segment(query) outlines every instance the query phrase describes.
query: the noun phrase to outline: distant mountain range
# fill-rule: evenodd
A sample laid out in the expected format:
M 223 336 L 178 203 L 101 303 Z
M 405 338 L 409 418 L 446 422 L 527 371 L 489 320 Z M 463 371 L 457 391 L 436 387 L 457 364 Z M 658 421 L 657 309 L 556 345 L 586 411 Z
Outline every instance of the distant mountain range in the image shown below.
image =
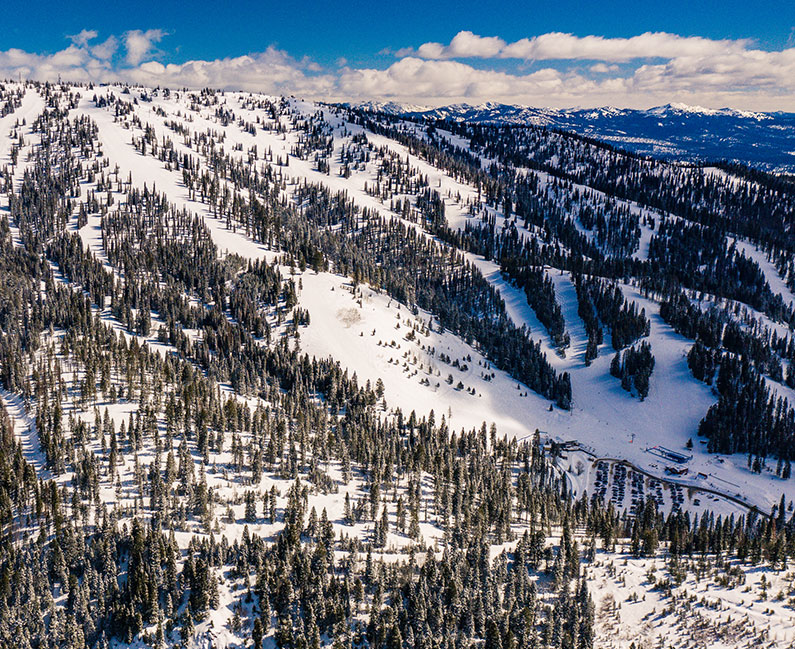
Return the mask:
M 414 118 L 500 124 L 535 125 L 564 130 L 596 138 L 634 152 L 662 158 L 692 161 L 710 161 L 725 160 L 741 162 L 767 171 L 795 173 L 795 113 L 742 111 L 726 108 L 716 110 L 679 104 L 669 104 L 645 110 L 613 108 L 573 109 L 540 108 L 492 103 L 477 105 L 458 104 L 434 108 L 393 103 L 365 102 L 356 105 L 363 109 Z

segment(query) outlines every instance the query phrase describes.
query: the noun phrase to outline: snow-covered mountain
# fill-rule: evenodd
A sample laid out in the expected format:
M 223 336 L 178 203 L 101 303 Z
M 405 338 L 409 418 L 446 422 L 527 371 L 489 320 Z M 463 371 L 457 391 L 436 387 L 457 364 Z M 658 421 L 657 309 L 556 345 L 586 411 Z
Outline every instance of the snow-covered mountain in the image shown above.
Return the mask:
M 790 646 L 793 641 L 795 514 L 795 189 L 789 179 L 737 165 L 692 166 L 631 155 L 593 139 L 543 127 L 503 128 L 485 119 L 428 124 L 382 113 L 426 109 L 373 103 L 355 109 L 251 93 L 23 82 L 0 83 L 0 649 L 195 649 L 569 648 L 664 646 Z M 722 118 L 767 123 L 762 116 L 662 107 L 654 119 Z M 548 124 L 566 111 L 535 111 Z M 603 109 L 592 118 L 609 120 L 624 111 Z M 449 108 L 499 113 L 503 106 Z
M 780 112 L 767 113 L 736 110 L 730 108 L 712 109 L 675 103 L 643 110 L 608 107 L 588 109 L 559 109 L 488 103 L 477 105 L 458 104 L 433 108 L 426 108 L 394 103 L 368 102 L 356 105 L 364 109 L 419 119 L 483 123 L 546 126 L 600 139 L 624 149 L 645 155 L 696 162 L 726 160 L 745 164 L 770 171 L 792 173 L 795 169 L 795 114 Z

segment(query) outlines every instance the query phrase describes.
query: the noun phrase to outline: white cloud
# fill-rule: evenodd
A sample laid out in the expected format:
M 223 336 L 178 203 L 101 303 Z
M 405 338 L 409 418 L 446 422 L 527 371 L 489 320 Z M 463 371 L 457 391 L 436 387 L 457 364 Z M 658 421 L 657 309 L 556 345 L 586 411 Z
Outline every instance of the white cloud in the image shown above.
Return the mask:
M 417 57 L 431 59 L 470 58 L 494 58 L 506 47 L 505 41 L 498 37 L 484 37 L 476 35 L 470 31 L 460 31 L 452 40 L 449 45 L 444 46 L 439 43 L 425 43 L 418 48 Z M 409 55 L 409 51 L 403 49 L 404 55 Z
M 568 33 L 553 32 L 519 40 L 509 44 L 498 37 L 483 37 L 468 31 L 460 31 L 447 46 L 434 42 L 425 43 L 416 50 L 416 57 L 428 59 L 476 58 L 496 58 L 532 60 L 591 60 L 621 62 L 645 58 L 672 58 L 680 56 L 693 56 L 716 55 L 744 51 L 750 44 L 750 40 L 715 40 L 694 36 L 686 37 L 664 32 L 649 32 L 629 38 L 608 38 L 592 35 L 581 37 Z M 414 53 L 409 48 L 397 51 L 398 56 L 404 56 Z
M 210 87 L 264 92 L 271 94 L 298 94 L 318 97 L 332 94 L 334 89 L 334 78 L 329 74 L 311 74 L 317 65 L 306 59 L 299 61 L 291 57 L 287 53 L 270 46 L 265 52 L 244 56 L 206 61 L 196 60 L 178 64 L 162 64 L 158 62 L 150 61 L 124 71 L 124 78 L 133 82 L 151 86 L 192 87 Z
M 421 100 L 436 102 L 497 98 L 502 101 L 533 97 L 538 98 L 552 92 L 565 92 L 564 76 L 556 70 L 546 69 L 522 76 L 488 70 L 478 70 L 457 61 L 429 61 L 407 56 L 385 70 L 371 69 L 347 69 L 338 80 L 338 91 L 342 96 Z
M 145 57 L 151 54 L 154 44 L 159 42 L 166 35 L 165 31 L 158 29 L 150 29 L 145 31 L 137 30 L 130 30 L 124 34 L 124 41 L 127 54 L 126 61 L 129 65 L 134 66 L 138 65 Z
M 597 106 L 610 105 L 641 108 L 672 102 L 695 104 L 717 108 L 726 106 L 755 110 L 795 110 L 795 49 L 781 52 L 699 58 L 684 57 L 658 65 L 644 65 L 621 74 L 615 66 L 605 66 L 595 72 L 602 72 L 595 79 L 577 68 L 570 70 L 546 68 L 527 74 L 512 74 L 502 71 L 477 69 L 459 61 L 441 60 L 425 60 L 414 57 L 403 58 L 386 69 L 348 69 L 335 84 L 339 94 L 344 97 L 404 101 L 413 103 L 440 104 L 461 102 L 476 103 L 487 101 L 543 106 Z
M 502 58 L 515 58 L 529 60 L 591 60 L 615 62 L 626 62 L 634 59 L 653 58 L 673 58 L 681 56 L 710 56 L 742 51 L 751 43 L 746 40 L 713 40 L 700 37 L 685 37 L 663 32 L 648 32 L 631 38 L 606 38 L 599 36 L 578 37 L 571 34 L 561 33 L 549 33 L 530 38 L 525 38 L 504 47 L 498 55 Z
M 611 72 L 615 72 L 619 70 L 618 66 L 614 64 L 612 65 L 608 65 L 604 63 L 597 63 L 589 67 L 590 71 L 595 74 L 607 74 Z
M 79 47 L 83 47 L 87 46 L 88 42 L 94 39 L 98 36 L 98 32 L 94 30 L 87 30 L 85 29 L 77 34 L 68 36 L 67 37 L 73 44 Z
M 11 49 L 4 51 L 0 51 L 0 77 L 16 78 L 20 77 L 38 80 L 56 80 L 61 76 L 64 80 L 85 81 L 97 81 L 110 71 L 109 66 L 91 56 L 85 48 L 71 45 L 65 49 L 50 55 L 42 55 L 31 53 L 18 49 Z
M 548 88 L 540 103 L 559 106 L 574 101 L 581 105 L 613 104 L 642 106 L 671 101 L 697 101 L 706 105 L 795 110 L 795 48 L 772 51 L 755 50 L 750 39 L 718 40 L 659 32 L 649 32 L 628 38 L 608 38 L 593 35 L 581 37 L 563 33 L 550 33 L 507 43 L 496 37 L 482 37 L 465 30 L 456 35 L 447 46 L 429 41 L 415 50 L 397 51 L 407 58 L 426 60 L 427 66 L 412 64 L 426 76 L 429 68 L 467 58 L 496 59 L 516 59 L 528 61 L 559 61 L 557 78 L 560 85 L 556 89 Z M 538 75 L 509 75 L 496 71 L 470 69 L 466 76 L 479 82 L 468 85 L 468 91 L 461 94 L 462 100 L 474 99 L 474 89 L 485 89 L 489 78 L 492 92 L 487 98 L 499 101 L 515 96 L 518 103 L 538 103 L 538 88 L 531 82 Z M 456 85 L 454 68 L 447 68 L 449 76 L 443 74 L 435 88 L 438 95 L 449 96 L 445 89 Z M 384 89 L 393 88 L 395 71 L 391 68 L 382 74 L 372 71 L 369 76 L 373 90 L 378 88 L 375 78 L 383 78 Z M 575 64 L 566 62 L 595 61 L 588 69 L 588 78 L 581 76 Z M 553 78 L 554 70 L 545 73 Z
M 91 48 L 91 54 L 98 59 L 105 60 L 112 58 L 118 48 L 118 40 L 115 36 L 111 35 L 102 43 Z
M 197 60 L 165 65 L 154 60 L 144 61 L 152 46 L 166 33 L 160 30 L 150 30 L 146 32 L 127 32 L 124 37 L 126 52 L 125 62 L 138 61 L 134 65 L 114 67 L 110 61 L 118 46 L 118 40 L 112 36 L 98 46 L 88 47 L 88 39 L 81 40 L 82 46 L 73 45 L 53 54 L 37 54 L 15 49 L 0 52 L 0 78 L 14 78 L 21 77 L 38 80 L 54 80 L 60 77 L 64 80 L 96 83 L 120 81 L 153 86 L 190 87 L 210 87 L 264 92 L 274 94 L 298 94 L 316 97 L 336 95 L 336 78 L 308 58 L 296 59 L 272 46 L 260 53 L 209 61 Z
M 448 45 L 426 44 L 423 51 L 401 57 L 385 69 L 353 67 L 340 58 L 334 66 L 322 67 L 308 58 L 296 58 L 272 46 L 259 53 L 206 61 L 200 60 L 165 64 L 153 59 L 153 49 L 166 33 L 162 30 L 125 32 L 121 42 L 113 35 L 97 45 L 90 44 L 98 37 L 92 29 L 69 38 L 73 43 L 55 54 L 37 54 L 15 49 L 0 52 L 0 78 L 57 79 L 100 82 L 122 81 L 154 86 L 237 89 L 275 94 L 291 94 L 330 101 L 381 99 L 426 104 L 494 101 L 527 105 L 648 107 L 674 101 L 716 108 L 726 106 L 754 110 L 795 110 L 795 48 L 772 51 L 752 50 L 746 41 L 722 41 L 662 34 L 645 34 L 625 40 L 549 34 L 508 44 L 496 37 L 482 38 L 470 32 L 460 32 Z M 569 63 L 560 63 L 527 73 L 497 69 L 474 67 L 460 60 L 467 57 L 504 58 L 508 52 L 520 49 L 542 59 L 568 57 Z M 114 57 L 120 44 L 124 45 L 124 60 Z M 640 51 L 650 56 L 632 59 Z M 600 57 L 590 65 L 580 63 Z

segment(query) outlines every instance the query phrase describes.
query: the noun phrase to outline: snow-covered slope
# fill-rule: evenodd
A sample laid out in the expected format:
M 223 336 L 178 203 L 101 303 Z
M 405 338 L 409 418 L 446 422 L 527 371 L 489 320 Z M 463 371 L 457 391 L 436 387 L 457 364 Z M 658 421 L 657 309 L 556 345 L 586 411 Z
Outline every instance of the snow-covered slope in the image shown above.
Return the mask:
M 678 335 L 657 314 L 660 305 L 642 296 L 631 285 L 623 288 L 628 299 L 646 310 L 652 322 L 649 342 L 657 359 L 649 396 L 642 402 L 625 392 L 607 370 L 612 356 L 608 339 L 593 364 L 586 366 L 582 359 L 587 338 L 579 315 L 576 294 L 567 273 L 548 268 L 572 343 L 561 358 L 523 294 L 501 275 L 499 265 L 469 252 L 467 256 L 504 298 L 508 314 L 518 327 L 526 327 L 557 371 L 570 373 L 574 397 L 572 411 L 549 410 L 547 401 L 492 366 L 495 379 L 484 381 L 486 358 L 451 334 L 430 333 L 427 341 L 407 343 L 401 313 L 416 327 L 433 319 L 433 313 L 411 314 L 407 307 L 365 288 L 365 296 L 351 295 L 344 279 L 334 275 L 303 273 L 299 303 L 308 310 L 313 321 L 302 335 L 302 349 L 315 356 L 333 358 L 362 381 L 383 379 L 387 403 L 408 411 L 452 415 L 451 426 L 462 429 L 495 423 L 499 432 L 526 439 L 538 428 L 551 439 L 576 439 L 598 456 L 627 460 L 664 480 L 665 464 L 646 450 L 662 442 L 678 450 L 695 436 L 699 421 L 715 399 L 707 386 L 691 377 L 685 357 L 692 343 Z M 282 170 L 289 187 L 298 183 L 316 183 L 333 192 L 343 191 L 358 205 L 390 218 L 394 214 L 385 201 L 366 191 L 378 178 L 376 159 L 343 177 L 339 154 L 361 127 L 313 103 L 290 100 L 291 109 L 299 116 L 322 114 L 334 135 L 328 174 L 318 170 L 316 163 L 289 155 L 299 136 L 284 117 L 279 120 L 285 132 L 263 129 L 251 134 L 230 123 L 221 124 L 211 108 L 194 110 L 183 100 L 154 96 L 136 111 L 161 139 L 173 133 L 164 124 L 180 116 L 190 132 L 219 132 L 230 155 L 241 159 L 251 145 L 291 161 Z M 165 191 L 180 207 L 201 213 L 219 249 L 250 259 L 273 259 L 274 252 L 231 228 L 210 213 L 205 204 L 191 199 L 179 176 L 150 155 L 141 155 L 132 144 L 140 129 L 124 126 L 105 108 L 95 108 L 93 100 L 84 95 L 77 110 L 96 122 L 105 153 L 120 167 L 120 175 Z M 470 217 L 467 212 L 478 196 L 476 188 L 434 167 L 402 144 L 381 135 L 366 133 L 369 142 L 404 160 L 443 194 L 448 222 L 462 231 Z M 743 460 L 718 463 L 698 445 L 691 472 L 709 474 L 710 488 L 741 494 L 748 503 L 767 511 L 788 485 L 773 484 L 745 469 Z M 227 93 L 222 106 L 245 119 L 256 119 L 256 113 L 246 108 L 247 95 Z M 465 373 L 440 363 L 421 348 L 423 344 L 454 359 L 472 358 Z M 679 107 L 665 107 L 654 114 L 705 114 Z M 639 248 L 641 257 L 652 232 L 644 227 Z M 719 110 L 717 114 L 743 120 L 759 118 Z M 485 208 L 501 224 L 506 221 L 499 209 Z M 651 213 L 629 203 L 626 208 L 643 216 Z M 186 154 L 197 154 L 175 140 L 174 146 Z M 477 110 L 498 111 L 505 107 L 490 105 Z M 542 183 L 552 183 L 550 176 L 539 172 Z M 784 285 L 771 276 L 775 290 Z M 600 192 L 592 192 L 598 201 L 606 200 Z M 622 112 L 610 110 L 598 114 L 611 115 Z
M 460 133 L 405 120 L 379 121 L 379 112 L 403 117 L 542 124 L 612 138 L 608 130 L 657 124 L 674 141 L 695 129 L 735 128 L 742 120 L 756 133 L 791 117 L 667 106 L 647 111 L 552 111 L 493 105 L 436 109 L 370 103 L 353 112 L 324 104 L 244 93 L 178 92 L 119 86 L 50 88 L 27 86 L 20 106 L 0 121 L 0 223 L 8 225 L 10 255 L 42 277 L 34 289 L 0 303 L 2 317 L 24 296 L 28 313 L 2 332 L 18 349 L 1 368 L 0 410 L 34 475 L 61 488 L 71 519 L 93 534 L 127 533 L 140 518 L 174 535 L 164 546 L 182 570 L 178 599 L 129 623 L 125 645 L 179 641 L 174 619 L 193 646 L 242 646 L 260 621 L 269 647 L 285 623 L 316 629 L 314 609 L 284 621 L 267 615 L 269 598 L 284 616 L 295 598 L 285 583 L 263 575 L 262 562 L 293 551 L 298 572 L 332 575 L 325 588 L 364 589 L 339 627 L 365 638 L 368 621 L 386 607 L 372 561 L 398 564 L 410 582 L 429 562 L 450 560 L 478 530 L 500 576 L 532 542 L 535 558 L 526 572 L 547 614 L 574 583 L 562 527 L 586 550 L 586 579 L 597 587 L 596 647 L 676 641 L 691 636 L 710 646 L 735 646 L 763 633 L 770 642 L 791 642 L 785 536 L 795 497 L 782 418 L 758 435 L 768 447 L 717 452 L 719 440 L 698 437 L 706 415 L 725 401 L 726 380 L 716 375 L 697 379 L 695 354 L 711 332 L 690 333 L 669 314 L 674 297 L 715 318 L 732 337 L 719 340 L 708 364 L 743 358 L 777 403 L 759 405 L 770 421 L 793 401 L 793 292 L 778 269 L 788 249 L 750 227 L 741 235 L 669 200 L 626 190 L 632 175 L 675 179 L 677 192 L 707 201 L 766 187 L 715 168 L 693 177 L 653 161 L 589 186 L 588 167 L 615 163 L 612 151 L 580 148 L 555 133 L 539 144 L 550 163 L 538 171 L 530 158 L 489 156 Z M 767 536 L 758 545 L 702 550 L 703 537 L 720 538 L 724 520 L 749 530 L 759 521 Z M 56 574 L 51 617 L 60 624 L 79 599 L 81 582 L 64 584 Z M 667 243 L 685 260 L 696 249 L 698 283 L 679 277 L 660 251 Z M 51 525 L 28 500 L 15 525 L 21 539 Z M 131 578 L 135 542 L 114 541 L 121 591 Z M 195 602 L 197 573 L 188 559 L 206 561 L 214 603 Z M 654 357 L 645 392 L 627 358 L 641 348 Z M 712 525 L 683 552 L 673 528 Z M 22 350 L 22 334 L 47 321 Z M 314 548 L 305 566 L 297 547 Z M 58 195 L 51 222 L 40 220 Z M 767 604 L 767 588 L 786 593 Z M 190 606 L 203 606 L 194 629 Z

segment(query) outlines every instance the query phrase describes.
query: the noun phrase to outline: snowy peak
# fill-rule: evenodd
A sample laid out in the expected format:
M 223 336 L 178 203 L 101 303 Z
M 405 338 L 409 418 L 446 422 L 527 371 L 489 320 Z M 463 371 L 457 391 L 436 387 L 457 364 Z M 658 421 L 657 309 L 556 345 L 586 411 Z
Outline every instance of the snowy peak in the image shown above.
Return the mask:
M 409 113 L 430 111 L 432 109 L 427 106 L 393 102 L 384 102 L 371 100 L 357 103 L 347 103 L 343 105 L 368 112 L 381 113 L 391 115 L 403 115 Z
M 792 173 L 795 169 L 795 114 L 778 112 L 767 113 L 724 108 L 715 109 L 678 103 L 671 103 L 643 110 L 612 107 L 556 109 L 492 103 L 478 105 L 460 104 L 430 108 L 393 103 L 368 102 L 357 106 L 370 110 L 430 121 L 444 120 L 485 124 L 506 124 L 550 127 L 601 139 L 638 154 L 695 162 L 726 160 L 742 163 L 768 171 Z
M 720 116 L 733 117 L 743 119 L 752 119 L 757 121 L 774 119 L 774 114 L 762 112 L 746 111 L 725 107 L 718 109 L 707 108 L 700 106 L 694 106 L 675 102 L 652 108 L 645 111 L 649 114 L 664 116 L 671 114 L 676 114 L 681 115 L 685 114 L 705 116 Z

